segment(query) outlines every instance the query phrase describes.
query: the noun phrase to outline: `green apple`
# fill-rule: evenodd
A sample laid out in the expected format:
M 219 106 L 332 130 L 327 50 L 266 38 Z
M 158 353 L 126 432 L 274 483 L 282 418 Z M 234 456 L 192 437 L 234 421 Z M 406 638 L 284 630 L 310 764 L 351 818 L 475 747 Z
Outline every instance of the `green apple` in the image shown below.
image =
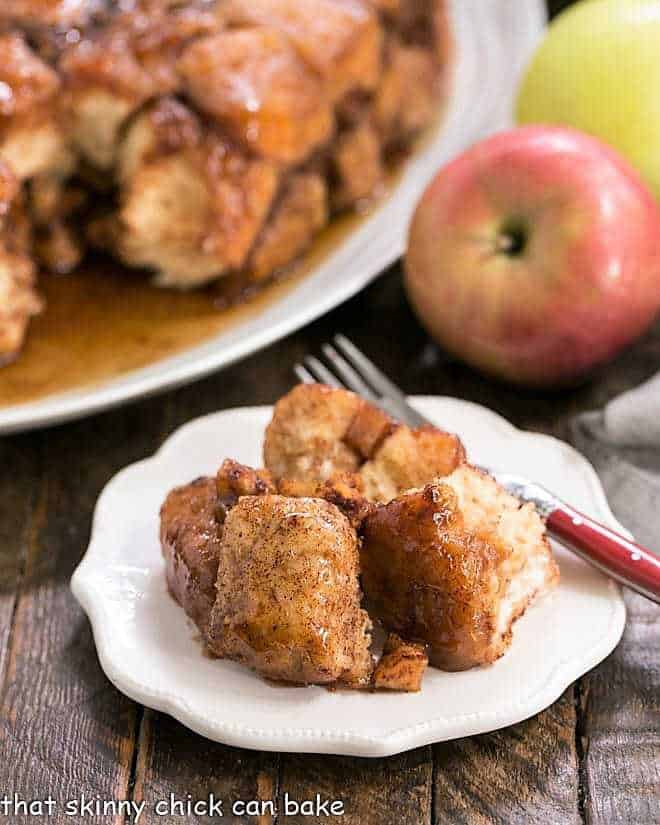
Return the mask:
M 656 194 L 660 197 L 660 0 L 587 0 L 568 9 L 552 22 L 546 38 L 535 55 L 522 83 L 517 104 L 517 120 L 521 123 L 566 124 L 597 136 L 619 150 L 637 169 Z

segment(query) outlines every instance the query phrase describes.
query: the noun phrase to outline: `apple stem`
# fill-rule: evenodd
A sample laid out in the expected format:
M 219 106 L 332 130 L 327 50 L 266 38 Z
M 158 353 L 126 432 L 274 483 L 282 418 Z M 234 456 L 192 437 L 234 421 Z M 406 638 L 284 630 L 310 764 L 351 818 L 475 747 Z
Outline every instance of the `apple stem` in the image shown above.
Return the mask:
M 507 225 L 501 229 L 496 238 L 495 243 L 496 254 L 504 254 L 510 257 L 515 257 L 520 255 L 524 252 L 528 238 L 528 233 L 526 227 L 521 223 L 515 222 Z
M 517 245 L 515 240 L 510 234 L 499 234 L 496 240 L 496 252 L 509 253 L 513 252 Z

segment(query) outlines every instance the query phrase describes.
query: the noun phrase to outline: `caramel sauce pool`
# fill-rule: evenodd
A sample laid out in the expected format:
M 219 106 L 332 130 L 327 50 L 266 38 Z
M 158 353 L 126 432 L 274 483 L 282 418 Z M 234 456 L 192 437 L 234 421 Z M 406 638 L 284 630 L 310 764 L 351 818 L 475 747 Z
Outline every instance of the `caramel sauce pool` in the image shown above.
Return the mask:
M 223 278 L 209 288 L 183 293 L 150 286 L 148 275 L 126 269 L 112 260 L 88 262 L 73 274 L 62 276 L 44 272 L 39 279 L 39 289 L 45 300 L 45 310 L 30 323 L 24 347 L 14 362 L 0 368 L 0 408 L 36 401 L 47 396 L 77 389 L 94 388 L 122 375 L 184 352 L 261 313 L 270 304 L 282 298 L 334 251 L 389 197 L 401 177 L 408 159 L 428 146 L 444 120 L 448 95 L 442 101 L 432 124 L 399 157 L 391 159 L 384 183 L 374 203 L 367 209 L 335 217 L 314 241 L 310 251 L 281 277 L 270 282 L 251 295 L 236 297 L 236 285 Z
M 30 402 L 53 394 L 102 384 L 121 375 L 183 352 L 210 339 L 261 312 L 269 305 L 286 295 L 351 233 L 366 216 L 352 214 L 334 220 L 317 238 L 308 254 L 284 276 L 266 285 L 254 294 L 237 297 L 236 285 L 226 279 L 207 289 L 181 293 L 152 287 L 146 274 L 126 270 L 111 260 L 88 262 L 73 274 L 62 276 L 46 273 L 40 276 L 39 289 L 45 300 L 45 310 L 31 322 L 24 348 L 14 362 L 0 369 L 0 407 Z
M 408 158 L 426 147 L 444 118 L 444 104 L 435 121 L 404 155 L 391 162 L 383 185 L 375 201 L 366 208 L 335 217 L 315 239 L 310 250 L 284 274 L 249 294 L 237 295 L 237 285 L 228 278 L 220 279 L 209 288 L 184 292 L 158 288 L 151 285 L 147 274 L 126 269 L 111 259 L 88 261 L 71 275 L 41 274 L 38 289 L 45 300 L 45 310 L 31 322 L 23 349 L 14 362 L 0 368 L 0 408 L 36 401 L 50 395 L 81 389 L 91 389 L 130 372 L 184 352 L 263 312 L 266 307 L 284 297 L 343 243 L 378 208 L 383 205 L 400 179 Z

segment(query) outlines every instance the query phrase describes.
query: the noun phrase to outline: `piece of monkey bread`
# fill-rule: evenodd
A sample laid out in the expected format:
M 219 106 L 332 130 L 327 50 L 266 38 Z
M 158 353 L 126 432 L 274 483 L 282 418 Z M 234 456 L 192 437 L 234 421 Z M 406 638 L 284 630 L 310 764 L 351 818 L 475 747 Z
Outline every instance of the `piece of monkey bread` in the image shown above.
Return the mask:
M 360 606 L 358 538 L 347 518 L 332 503 L 319 499 L 267 495 L 262 497 L 243 496 L 228 513 L 220 546 L 217 598 L 211 614 L 209 646 L 216 655 L 244 663 L 270 679 L 296 684 L 340 684 L 354 686 L 369 683 L 373 663 L 369 651 L 371 622 Z
M 160 531 L 161 549 L 164 558 L 168 590 L 198 627 L 203 637 L 206 637 L 212 607 L 215 601 L 221 537 L 226 514 L 242 495 L 262 495 L 275 491 L 267 473 L 262 470 L 256 470 L 228 459 L 224 461 L 215 477 L 201 477 L 188 484 L 173 489 L 165 499 L 160 512 Z
M 278 401 L 265 434 L 264 447 L 264 463 L 276 481 L 316 482 L 351 473 L 355 475 L 367 499 L 374 502 L 388 501 L 407 489 L 420 487 L 438 477 L 448 475 L 465 460 L 465 451 L 459 438 L 438 428 L 430 426 L 413 429 L 395 421 L 380 409 L 351 392 L 318 384 L 300 384 Z
M 460 670 L 495 662 L 511 644 L 513 624 L 536 599 L 557 585 L 560 573 L 553 558 L 542 520 L 531 503 L 522 505 L 486 473 L 464 464 L 447 477 L 429 484 L 422 489 L 409 491 L 369 513 L 363 525 L 364 540 L 361 554 L 363 586 L 372 618 L 378 618 L 386 628 L 406 639 L 428 643 L 430 664 L 445 670 Z

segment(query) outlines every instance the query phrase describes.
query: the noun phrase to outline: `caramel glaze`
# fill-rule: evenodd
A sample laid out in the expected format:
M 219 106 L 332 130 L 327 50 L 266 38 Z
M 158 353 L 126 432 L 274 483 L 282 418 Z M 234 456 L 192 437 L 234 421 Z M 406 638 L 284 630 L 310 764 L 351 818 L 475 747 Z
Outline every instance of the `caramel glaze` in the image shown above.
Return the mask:
M 0 368 L 0 408 L 38 400 L 50 395 L 97 385 L 178 354 L 203 343 L 260 313 L 287 294 L 333 252 L 383 203 L 399 181 L 407 160 L 427 146 L 444 117 L 444 105 L 434 122 L 407 150 L 391 156 L 385 183 L 372 203 L 362 205 L 362 209 L 335 216 L 327 227 L 314 239 L 311 249 L 296 263 L 266 283 L 245 290 L 240 282 L 227 276 L 204 289 L 183 292 L 154 288 L 147 274 L 124 268 L 113 259 L 102 257 L 90 258 L 72 274 L 61 276 L 45 273 L 40 277 L 39 288 L 45 300 L 45 310 L 32 321 L 25 346 L 14 362 Z
M 190 349 L 264 311 L 267 306 L 285 296 L 356 228 L 366 215 L 351 214 L 334 219 L 315 241 L 310 252 L 286 272 L 260 288 L 245 289 L 237 280 L 225 277 L 207 289 L 182 292 L 153 288 L 147 274 L 127 270 L 111 259 L 92 258 L 73 274 L 61 276 L 46 273 L 41 276 L 39 286 L 47 307 L 33 322 L 24 348 L 15 361 L 0 370 L 0 407 L 35 401 L 49 395 L 96 385 Z

